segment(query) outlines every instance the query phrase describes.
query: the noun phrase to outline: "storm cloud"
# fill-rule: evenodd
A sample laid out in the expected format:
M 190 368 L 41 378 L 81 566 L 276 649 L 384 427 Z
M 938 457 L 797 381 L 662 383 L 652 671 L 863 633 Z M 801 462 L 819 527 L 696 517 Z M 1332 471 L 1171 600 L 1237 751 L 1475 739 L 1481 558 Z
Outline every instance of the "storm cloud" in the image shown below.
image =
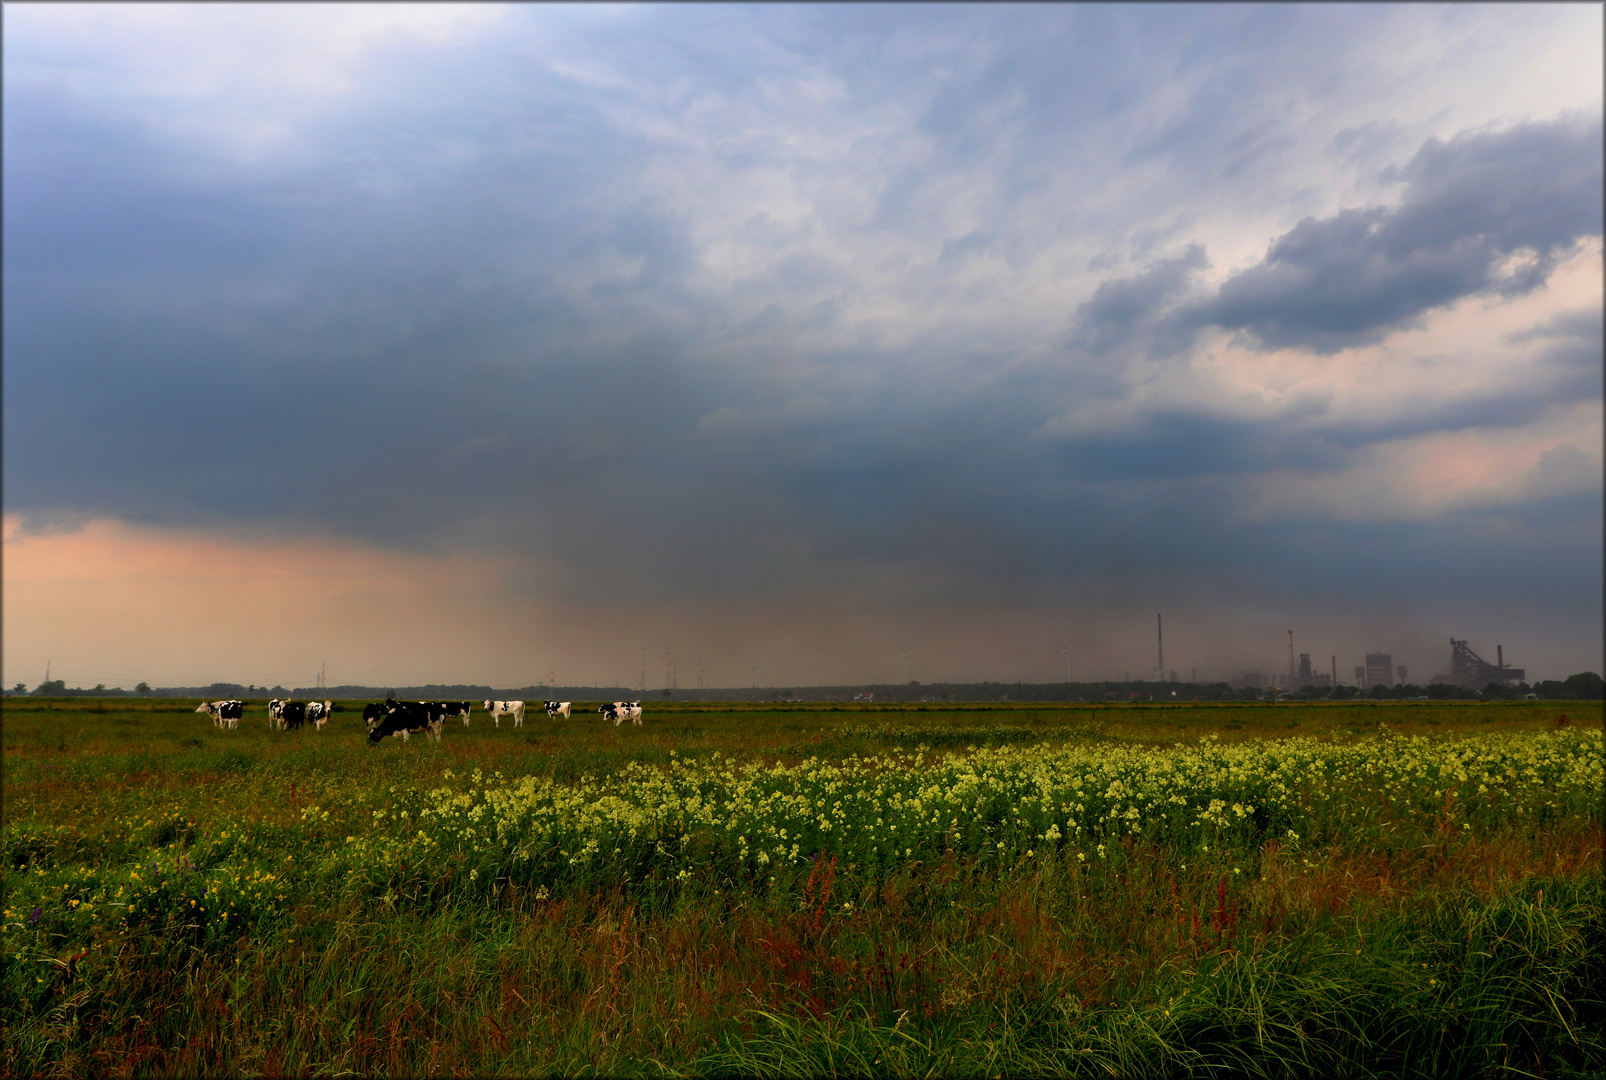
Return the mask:
M 484 560 L 483 609 L 651 610 L 689 635 L 786 638 L 789 611 L 820 641 L 902 633 L 931 656 L 976 653 L 965 620 L 993 627 L 1000 656 L 1027 638 L 1181 602 L 1250 624 L 1415 606 L 1425 625 L 1486 625 L 1458 590 L 1481 575 L 1485 601 L 1554 611 L 1598 653 L 1601 151 L 1597 9 L 1118 8 L 949 6 L 169 9 L 84 6 L 5 9 L 4 503 L 25 534 L 100 519 L 147 529 L 357 545 L 392 557 Z M 1454 41 L 1513 76 L 1503 90 L 1473 76 L 1467 54 L 1432 43 L 1385 54 L 1378 43 Z M 630 652 L 673 644 L 588 630 L 587 648 Z M 1562 64 L 1546 60 L 1583 30 L 1597 43 Z M 1473 450 L 1499 446 L 1500 469 L 1468 470 Z M 1045 638 L 1026 663 L 1061 671 Z
M 1349 209 L 1327 218 L 1308 218 L 1271 243 L 1264 261 L 1225 280 L 1214 299 L 1186 313 L 1184 320 L 1249 332 L 1264 348 L 1305 348 L 1324 354 L 1381 340 L 1391 332 L 1419 325 L 1423 314 L 1471 296 L 1517 296 L 1543 286 L 1565 252 L 1582 239 L 1602 232 L 1602 129 L 1598 118 L 1589 123 L 1521 124 L 1502 131 L 1459 134 L 1449 140 L 1429 139 L 1403 167 L 1388 172 L 1406 184 L 1399 206 Z

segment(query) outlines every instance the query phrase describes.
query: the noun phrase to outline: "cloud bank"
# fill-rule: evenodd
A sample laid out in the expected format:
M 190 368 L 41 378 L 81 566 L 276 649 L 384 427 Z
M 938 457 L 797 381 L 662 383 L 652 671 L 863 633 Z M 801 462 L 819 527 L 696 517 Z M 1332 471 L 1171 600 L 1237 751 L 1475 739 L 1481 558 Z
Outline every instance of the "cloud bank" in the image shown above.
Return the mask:
M 30 544 L 83 521 L 256 546 L 294 540 L 475 569 L 464 603 L 524 644 L 466 679 L 527 683 L 557 654 L 631 669 L 640 651 L 707 655 L 711 681 L 737 683 L 773 652 L 772 679 L 804 681 L 819 651 L 843 673 L 914 646 L 930 661 L 925 675 L 1052 677 L 1073 637 L 1089 675 L 1145 669 L 1153 610 L 1193 611 L 1202 668 L 1263 663 L 1289 624 L 1353 653 L 1406 625 L 1424 653 L 1445 637 L 1491 635 L 1569 670 L 1598 665 L 1601 643 L 1601 29 L 1598 9 L 932 7 L 72 7 L 5 9 L 4 506 Z M 6 672 L 33 666 L 28 614 L 7 598 Z

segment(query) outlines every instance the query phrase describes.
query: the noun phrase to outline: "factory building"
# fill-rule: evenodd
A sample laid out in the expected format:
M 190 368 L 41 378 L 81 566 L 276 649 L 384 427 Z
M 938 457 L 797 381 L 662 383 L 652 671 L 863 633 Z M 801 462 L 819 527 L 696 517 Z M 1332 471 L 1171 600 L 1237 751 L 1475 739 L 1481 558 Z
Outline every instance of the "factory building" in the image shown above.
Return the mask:
M 1508 667 L 1503 663 L 1503 646 L 1497 646 L 1497 663 L 1491 665 L 1469 647 L 1467 641 L 1451 638 L 1451 669 L 1449 674 L 1435 676 L 1432 682 L 1459 685 L 1466 689 L 1481 690 L 1490 683 L 1525 682 L 1525 669 Z
M 1330 674 L 1314 672 L 1310 654 L 1300 653 L 1295 685 L 1296 688 L 1315 687 L 1329 687 L 1333 685 Z
M 1392 654 L 1380 653 L 1366 653 L 1363 686 L 1392 686 L 1394 682 L 1394 668 Z

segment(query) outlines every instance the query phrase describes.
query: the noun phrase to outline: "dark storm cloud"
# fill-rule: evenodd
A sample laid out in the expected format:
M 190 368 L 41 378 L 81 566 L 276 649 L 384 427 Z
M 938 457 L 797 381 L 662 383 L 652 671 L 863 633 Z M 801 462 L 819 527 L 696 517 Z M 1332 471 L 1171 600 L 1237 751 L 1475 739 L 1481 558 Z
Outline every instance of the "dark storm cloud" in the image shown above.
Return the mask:
M 1516 296 L 1546 282 L 1559 257 L 1579 239 L 1602 233 L 1602 131 L 1599 120 L 1589 124 L 1529 123 L 1496 132 L 1462 134 L 1448 142 L 1431 138 L 1395 176 L 1406 184 L 1400 206 L 1346 210 L 1327 218 L 1308 218 L 1271 243 L 1265 261 L 1226 280 L 1215 298 L 1186 312 L 1184 321 L 1246 331 L 1265 348 L 1307 348 L 1322 354 L 1378 341 L 1394 330 L 1417 325 L 1422 315 L 1472 295 Z M 1508 267 L 1508 259 L 1525 255 L 1526 259 Z
M 1599 227 L 1599 127 L 1538 124 L 1426 144 L 1401 170 L 1402 205 L 1307 220 L 1203 305 L 1194 294 L 1210 260 L 1189 231 L 1189 205 L 1282 198 L 1276 173 L 1300 127 L 1296 113 L 1260 105 L 1304 63 L 1333 77 L 1367 42 L 1364 13 L 1235 9 L 890 7 L 652 8 L 558 33 L 559 72 L 531 30 L 547 9 L 512 8 L 509 25 L 468 51 L 397 48 L 350 101 L 298 129 L 290 145 L 244 166 L 108 99 L 7 79 L 5 488 L 8 511 L 338 533 L 385 545 L 504 550 L 561 573 L 530 587 L 582 600 L 793 599 L 836 587 L 895 603 L 1046 604 L 1192 587 L 1200 578 L 1247 590 L 1272 577 L 1316 594 L 1370 580 L 1361 544 L 1293 534 L 1238 523 L 1236 481 L 1275 469 L 1339 472 L 1356 449 L 1415 433 L 1524 421 L 1556 398 L 1449 400 L 1383 419 L 1335 414 L 1319 399 L 1244 419 L 1165 400 L 1098 434 L 1034 439 L 1048 421 L 1083 404 L 1124 405 L 1123 359 L 1174 356 L 1205 323 L 1321 350 L 1375 337 L 1459 296 L 1535 288 L 1565 245 Z M 1073 265 L 1037 332 L 1007 306 L 972 317 L 964 306 L 1044 287 L 1021 267 Z M 1599 341 L 1560 321 L 1519 342 L 1577 373 Z M 1396 537 L 1404 566 L 1467 566 L 1485 553 L 1470 541 L 1445 559 L 1443 529 Z M 1501 260 L 1526 246 L 1537 252 L 1525 275 L 1498 276 Z M 1133 271 L 1079 286 L 1089 261 Z M 1340 140 L 1346 153 L 1384 144 L 1376 132 Z
M 1174 330 L 1163 341 L 1153 342 L 1152 336 L 1162 314 L 1184 295 L 1196 273 L 1209 265 L 1204 248 L 1195 242 L 1178 256 L 1161 260 L 1141 273 L 1131 277 L 1108 280 L 1099 285 L 1092 298 L 1078 308 L 1070 345 L 1096 355 L 1102 355 L 1119 346 L 1149 345 L 1153 352 L 1163 356 L 1173 352 L 1183 344 L 1175 339 Z M 1140 334 L 1146 341 L 1138 342 Z

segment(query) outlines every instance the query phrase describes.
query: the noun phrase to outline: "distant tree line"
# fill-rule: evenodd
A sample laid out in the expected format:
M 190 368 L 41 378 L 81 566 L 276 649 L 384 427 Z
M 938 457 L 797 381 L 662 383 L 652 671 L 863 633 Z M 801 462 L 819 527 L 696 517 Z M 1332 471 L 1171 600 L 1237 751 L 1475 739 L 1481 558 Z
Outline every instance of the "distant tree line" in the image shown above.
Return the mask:
M 1530 696 L 1547 700 L 1603 700 L 1606 686 L 1598 673 L 1584 672 L 1559 680 L 1512 684 L 1491 683 L 1480 691 L 1449 684 L 1377 686 L 1364 690 L 1351 686 L 1307 686 L 1287 695 L 1262 687 L 1233 688 L 1224 682 L 1206 684 L 1147 681 L 1083 683 L 1000 683 L 880 684 L 807 688 L 737 688 L 651 691 L 654 697 L 690 701 L 847 701 L 870 698 L 878 702 L 1097 702 L 1265 701 L 1280 698 L 1299 701 L 1390 700 L 1520 700 Z M 351 685 L 317 688 L 261 687 L 224 682 L 196 687 L 151 687 L 142 681 L 132 691 L 98 685 L 92 688 L 67 688 L 63 679 L 43 681 L 31 692 L 20 682 L 5 694 L 50 697 L 200 697 L 214 700 L 232 698 L 435 699 L 612 700 L 642 695 L 642 690 L 623 687 L 555 687 L 539 685 L 510 689 L 470 684 L 439 684 L 383 688 Z

